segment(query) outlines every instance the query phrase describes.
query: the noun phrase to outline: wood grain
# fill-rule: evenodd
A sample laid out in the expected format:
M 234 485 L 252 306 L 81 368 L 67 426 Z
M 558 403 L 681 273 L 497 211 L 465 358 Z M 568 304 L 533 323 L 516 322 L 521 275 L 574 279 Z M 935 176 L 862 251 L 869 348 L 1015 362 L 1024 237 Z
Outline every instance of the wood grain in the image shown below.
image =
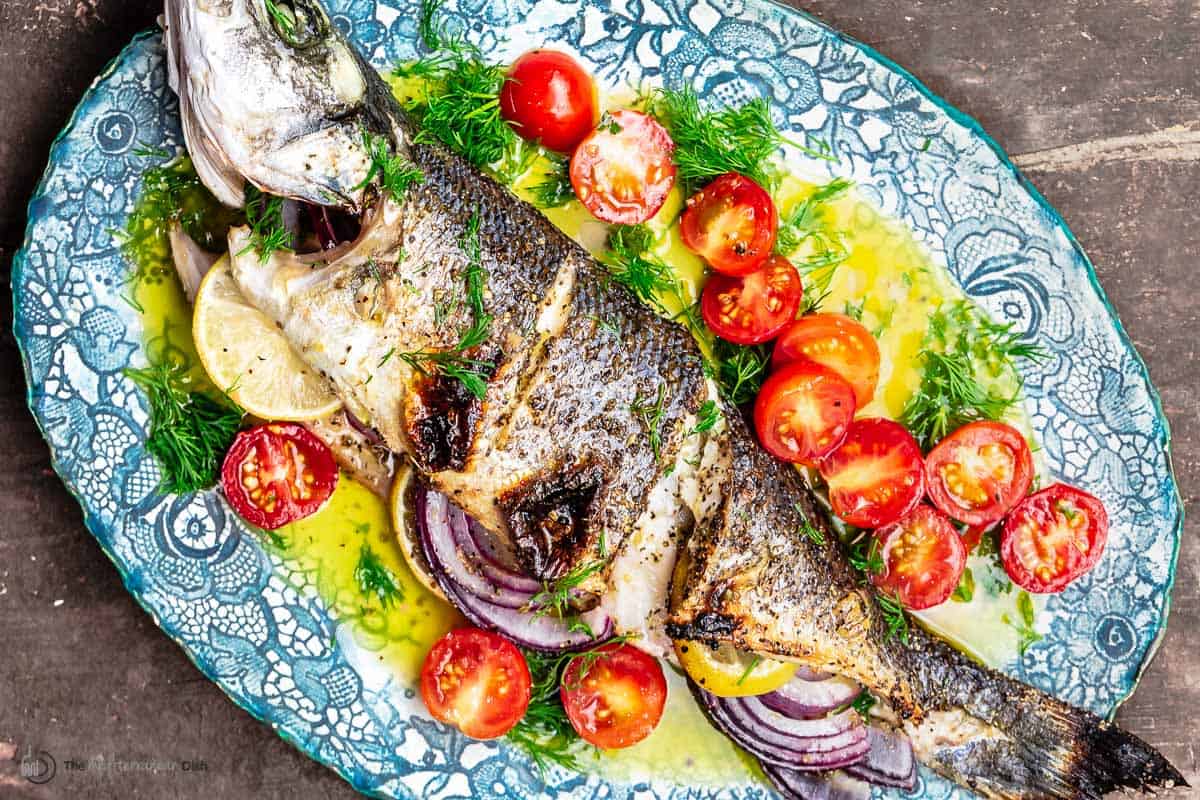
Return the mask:
M 1194 510 L 1200 479 L 1200 370 L 1195 357 L 1200 328 L 1194 290 L 1200 238 L 1200 92 L 1200 15 L 1195 0 L 979 3 L 974 0 L 813 0 L 800 6 L 905 65 L 942 96 L 983 123 L 1065 217 L 1097 265 L 1100 279 L 1149 367 L 1173 428 L 1175 465 L 1188 512 Z M 135 604 L 83 525 L 79 509 L 49 469 L 47 450 L 25 406 L 25 386 L 11 330 L 11 294 L 3 293 L 0 350 L 0 606 L 5 641 L 0 651 L 0 796 L 16 798 L 304 797 L 349 798 L 356 795 L 331 772 L 305 758 L 227 700 Z M 49 144 L 85 87 L 134 32 L 151 24 L 159 5 L 148 0 L 1 0 L 0 16 L 0 258 L 5 275 L 24 228 L 24 203 L 44 165 Z M 1194 523 L 1187 523 L 1169 630 L 1137 693 L 1121 710 L 1117 720 L 1162 750 L 1194 784 L 1200 784 L 1196 751 L 1200 702 L 1200 552 Z M 59 758 L 196 759 L 207 764 L 205 773 L 64 773 L 42 788 L 19 779 L 15 759 L 30 745 Z

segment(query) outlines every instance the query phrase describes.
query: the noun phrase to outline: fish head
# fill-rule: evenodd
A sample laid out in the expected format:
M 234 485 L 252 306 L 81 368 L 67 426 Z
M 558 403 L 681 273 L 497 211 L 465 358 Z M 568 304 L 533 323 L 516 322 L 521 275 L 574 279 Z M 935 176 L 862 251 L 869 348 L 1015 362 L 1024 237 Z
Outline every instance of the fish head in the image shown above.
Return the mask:
M 360 212 L 372 162 L 367 135 L 385 135 L 394 147 L 402 145 L 396 109 L 385 84 L 339 32 L 317 0 L 166 0 L 165 14 L 170 80 L 179 97 L 185 140 L 202 181 L 228 206 L 242 206 L 246 180 L 267 193 Z

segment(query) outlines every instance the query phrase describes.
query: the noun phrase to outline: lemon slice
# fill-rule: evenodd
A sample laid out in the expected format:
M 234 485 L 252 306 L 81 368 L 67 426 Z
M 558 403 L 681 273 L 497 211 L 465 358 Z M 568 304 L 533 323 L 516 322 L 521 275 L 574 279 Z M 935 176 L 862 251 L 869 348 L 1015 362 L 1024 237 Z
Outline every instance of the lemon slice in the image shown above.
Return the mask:
M 268 420 L 304 421 L 325 417 L 339 408 L 341 403 L 325 379 L 305 364 L 270 318 L 247 302 L 234 281 L 227 257 L 222 257 L 201 281 L 195 302 L 192 336 L 202 364 L 215 385 L 229 392 L 230 396 L 250 414 Z
M 392 525 L 405 560 L 414 575 L 423 586 L 440 599 L 447 599 L 431 574 L 431 569 L 422 550 L 413 510 L 410 503 L 412 483 L 415 479 L 415 471 L 410 465 L 406 464 L 399 468 L 390 493 L 389 504 Z
M 714 649 L 700 642 L 676 641 L 675 646 L 681 666 L 695 682 L 712 694 L 723 697 L 751 696 L 764 694 L 774 691 L 790 681 L 798 669 L 796 664 L 771 659 L 736 650 L 727 644 Z

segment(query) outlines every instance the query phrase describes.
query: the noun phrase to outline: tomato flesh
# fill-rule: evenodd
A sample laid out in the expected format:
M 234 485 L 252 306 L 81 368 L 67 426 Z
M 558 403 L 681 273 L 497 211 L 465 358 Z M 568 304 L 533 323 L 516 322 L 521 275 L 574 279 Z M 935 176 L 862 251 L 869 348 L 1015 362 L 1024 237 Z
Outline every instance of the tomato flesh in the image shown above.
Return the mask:
M 462 628 L 451 631 L 436 642 L 427 655 L 421 671 L 420 692 L 429 712 L 435 719 L 455 726 L 467 736 L 477 739 L 492 739 L 503 735 L 513 728 L 524 715 L 531 699 L 531 677 L 525 658 L 513 643 L 494 633 L 474 628 Z
M 854 395 L 852 387 L 836 373 L 814 362 L 802 361 L 787 365 L 769 377 L 756 398 L 754 419 L 760 442 L 773 455 L 783 460 L 812 466 L 825 457 L 840 444 L 850 426 L 854 411 Z
M 770 195 L 754 181 L 737 173 L 727 173 L 718 177 L 689 199 L 680 220 L 680 234 L 685 245 L 703 258 L 715 271 L 734 276 L 747 275 L 757 270 L 770 255 L 774 246 L 778 227 L 778 215 Z
M 1005 570 L 1013 582 L 1032 593 L 1059 593 L 1075 579 L 1091 570 L 1100 559 L 1106 544 L 1108 532 L 1108 519 L 1106 509 L 1100 500 L 1081 490 L 1061 483 L 1055 484 L 1024 499 L 1006 518 L 1001 535 L 1001 557 Z
M 222 488 L 235 511 L 249 523 L 265 529 L 275 529 L 313 514 L 328 500 L 336 485 L 338 472 L 330 449 L 305 428 L 295 423 L 267 423 L 239 433 L 223 461 L 221 477 Z
M 879 378 L 880 354 L 876 340 L 862 324 L 845 315 L 833 313 L 816 313 L 806 315 L 788 325 L 780 334 L 772 352 L 772 364 L 776 367 L 805 357 L 831 369 L 846 379 L 854 388 L 857 408 L 861 408 L 873 399 Z
M 652 218 L 662 206 L 675 181 L 676 169 L 673 160 L 674 144 L 665 128 L 653 118 L 641 112 L 623 109 L 602 117 L 601 122 L 575 149 L 570 165 L 570 180 L 580 201 L 597 219 L 614 224 L 638 224 Z
M 991 524 L 1001 519 L 1028 493 L 1033 477 L 1032 454 L 1025 439 L 1019 431 L 1004 423 L 985 421 L 971 423 L 960 428 L 937 445 L 928 455 L 926 461 L 926 477 L 929 496 L 935 506 L 952 518 L 974 526 Z
M 845 522 L 859 527 L 874 528 L 893 523 L 911 512 L 918 505 L 925 491 L 924 467 L 919 446 L 903 426 L 890 420 L 879 418 L 857 419 L 850 425 L 843 442 L 820 466 L 820 473 L 828 484 L 830 503 L 835 513 Z
M 738 344 L 749 345 L 768 341 L 794 319 L 801 303 L 803 292 L 801 279 L 796 269 L 788 260 L 778 256 L 771 256 L 762 268 L 746 276 L 735 277 L 718 273 L 711 276 L 703 289 L 701 300 L 701 315 L 711 330 L 719 337 Z
M 593 79 L 570 55 L 558 51 L 537 49 L 520 56 L 510 68 L 500 92 L 500 105 L 502 116 L 511 123 L 518 134 L 529 141 L 539 142 L 548 149 L 568 153 L 585 138 L 595 126 L 598 113 L 597 90 Z
M 582 739 L 602 749 L 616 749 L 630 746 L 645 739 L 655 728 L 661 719 L 667 695 L 667 687 L 661 666 L 657 660 L 626 643 L 615 642 L 598 649 L 595 653 L 573 659 L 564 672 L 560 694 L 568 719 Z
M 883 593 L 894 597 L 907 608 L 917 610 L 929 608 L 943 603 L 952 595 L 964 572 L 967 552 L 961 539 L 946 515 L 930 506 L 920 505 L 901 519 L 876 531 L 883 567 L 882 571 L 871 576 L 873 582 Z

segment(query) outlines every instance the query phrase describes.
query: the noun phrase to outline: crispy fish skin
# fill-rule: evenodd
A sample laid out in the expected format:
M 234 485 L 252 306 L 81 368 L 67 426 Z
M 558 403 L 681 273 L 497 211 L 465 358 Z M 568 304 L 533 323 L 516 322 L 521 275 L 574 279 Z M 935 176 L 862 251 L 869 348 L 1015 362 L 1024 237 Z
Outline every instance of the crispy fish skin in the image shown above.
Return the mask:
M 742 649 L 796 661 L 858 680 L 892 708 L 923 764 L 983 796 L 1005 800 L 1044 798 L 1098 798 L 1116 789 L 1187 785 L 1178 771 L 1145 742 L 1094 715 L 970 660 L 967 656 L 913 625 L 906 643 L 891 635 L 871 589 L 861 584 L 806 486 L 793 469 L 776 461 L 758 447 L 739 417 L 730 420 L 730 479 L 717 512 L 697 522 L 680 557 L 688 560 L 673 594 L 667 630 L 672 638 L 732 644 Z M 805 521 L 825 533 L 823 544 L 797 532 Z
M 916 629 L 907 646 L 890 637 L 871 591 L 861 586 L 797 473 L 760 449 L 736 410 L 725 409 L 725 423 L 706 435 L 691 433 L 698 408 L 713 395 L 695 342 L 681 327 L 659 318 L 606 278 L 606 271 L 534 209 L 458 158 L 438 148 L 413 145 L 411 131 L 380 79 L 357 59 L 364 91 L 352 94 L 376 129 L 393 131 L 392 146 L 421 169 L 426 180 L 400 201 L 385 197 L 370 205 L 349 185 L 362 166 L 360 151 L 339 134 L 333 113 L 280 107 L 274 122 L 283 129 L 293 122 L 338 177 L 333 190 L 292 170 L 248 176 L 268 192 L 369 209 L 358 241 L 311 257 L 277 252 L 261 263 L 244 228 L 230 233 L 234 277 L 249 300 L 276 320 L 299 353 L 329 378 L 350 411 L 375 429 L 391 449 L 411 457 L 431 483 L 496 533 L 508 536 L 529 573 L 549 580 L 592 561 L 643 563 L 675 559 L 675 542 L 686 537 L 681 584 L 670 602 L 667 630 L 675 638 L 722 642 L 858 678 L 896 712 L 925 764 L 992 798 L 1096 798 L 1115 788 L 1184 785 L 1181 775 L 1145 743 L 1093 716 L 985 668 Z M 350 87 L 341 57 L 320 62 L 256 40 L 271 35 L 269 27 L 212 24 L 169 33 L 174 63 L 188 65 L 188 50 L 238 53 L 244 76 L 271 74 Z M 238 119 L 245 106 L 217 94 L 196 105 L 189 148 L 203 148 L 222 174 L 201 176 L 229 185 L 240 155 L 261 144 Z M 477 266 L 486 272 L 485 312 L 493 317 L 485 342 L 459 355 L 485 363 L 486 394 L 482 401 L 411 354 L 453 351 L 463 329 L 478 321 L 464 294 L 469 272 Z M 827 533 L 822 545 L 797 532 L 805 519 Z M 333 28 L 326 46 L 348 46 Z M 469 234 L 477 219 L 479 264 Z M 168 20 L 186 1 L 168 0 Z M 624 560 L 639 543 L 648 551 Z M 286 156 L 270 162 L 295 166 Z

